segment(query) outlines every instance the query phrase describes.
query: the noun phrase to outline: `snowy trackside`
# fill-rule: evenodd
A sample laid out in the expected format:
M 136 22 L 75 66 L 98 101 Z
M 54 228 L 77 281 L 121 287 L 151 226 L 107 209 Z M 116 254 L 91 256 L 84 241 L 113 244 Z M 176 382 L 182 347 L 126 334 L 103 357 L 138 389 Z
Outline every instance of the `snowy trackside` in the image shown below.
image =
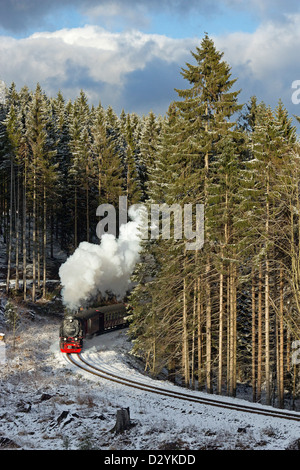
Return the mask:
M 75 368 L 58 349 L 58 320 L 38 317 L 33 321 L 29 320 L 22 334 L 15 357 L 7 359 L 7 364 L 1 371 L 0 419 L 0 448 L 35 449 L 47 449 L 160 450 L 191 450 L 222 449 L 260 450 L 297 448 L 300 437 L 299 424 L 281 419 L 255 416 L 237 412 L 160 396 L 97 378 Z M 129 353 L 130 347 L 125 330 L 119 330 L 85 341 L 83 356 L 88 360 L 127 377 L 154 383 L 160 387 L 177 388 L 172 384 L 153 380 L 137 370 L 135 360 Z M 129 407 L 133 426 L 123 434 L 115 435 L 111 431 L 115 424 L 117 410 L 121 407 Z
M 290 442 L 300 438 L 300 424 L 264 416 L 258 416 L 236 411 L 219 409 L 212 406 L 192 403 L 188 405 L 186 401 L 153 395 L 153 393 L 129 388 L 112 382 L 107 382 L 112 397 L 116 400 L 120 400 L 120 406 L 125 407 L 129 406 L 132 416 L 145 415 L 145 422 L 155 423 L 154 428 L 161 429 L 163 421 L 169 433 L 167 440 L 174 443 L 178 437 L 185 444 L 187 449 L 212 448 L 226 449 L 239 448 L 282 449 L 287 447 Z M 130 345 L 124 331 L 115 331 L 87 341 L 82 356 L 90 363 L 116 375 L 170 390 L 185 392 L 187 390 L 163 380 L 155 380 L 138 371 L 133 359 L 130 355 Z M 143 449 L 143 431 L 139 430 L 137 435 L 141 435 L 140 444 L 133 448 Z M 189 394 L 206 397 L 207 394 L 196 391 L 189 390 Z M 233 402 L 249 405 L 247 401 L 237 399 Z M 232 402 L 231 398 L 222 396 L 219 400 Z M 93 379 L 105 383 L 104 379 Z M 84 375 L 91 376 L 87 373 L 80 372 Z M 151 448 L 156 449 L 157 445 Z

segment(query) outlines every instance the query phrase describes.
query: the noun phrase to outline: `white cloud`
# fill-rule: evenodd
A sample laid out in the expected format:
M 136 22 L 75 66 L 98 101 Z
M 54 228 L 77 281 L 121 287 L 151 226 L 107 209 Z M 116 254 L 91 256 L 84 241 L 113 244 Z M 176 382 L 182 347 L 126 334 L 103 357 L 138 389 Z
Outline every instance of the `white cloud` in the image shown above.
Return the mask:
M 298 47 L 300 36 L 300 15 L 289 16 L 289 21 L 281 25 L 271 22 L 264 23 L 253 33 L 236 32 L 220 37 L 215 37 L 215 42 L 217 46 L 224 50 L 232 66 L 236 65 L 240 66 L 242 65 L 246 67 L 245 71 L 250 72 L 257 78 L 263 78 L 272 71 L 280 71 L 284 67 L 296 59 L 298 55 Z
M 0 63 L 5 64 L 0 74 L 7 84 L 13 81 L 19 86 L 26 84 L 31 88 L 35 86 L 36 82 L 40 82 L 45 91 L 56 94 L 59 88 L 70 89 L 73 82 L 73 98 L 79 89 L 83 87 L 92 98 L 97 98 L 89 88 L 91 82 L 95 88 L 98 81 L 102 88 L 106 84 L 111 90 L 114 86 L 113 96 L 116 100 L 116 95 L 121 92 L 127 77 L 132 72 L 144 69 L 151 61 L 158 59 L 167 65 L 171 63 L 182 64 L 187 57 L 196 40 L 186 39 L 172 39 L 162 35 L 145 34 L 135 30 L 118 33 L 112 33 L 102 28 L 95 26 L 86 26 L 81 28 L 65 29 L 53 32 L 38 32 L 24 39 L 16 39 L 9 37 L 2 38 L 0 45 Z M 98 96 L 97 101 L 102 97 Z
M 267 21 L 259 26 L 255 32 L 251 33 L 237 32 L 229 34 L 225 36 L 214 38 L 216 47 L 224 51 L 224 57 L 231 66 L 235 73 L 240 79 L 240 86 L 250 95 L 260 94 L 259 98 L 274 106 L 278 99 L 282 98 L 293 113 L 298 111 L 291 107 L 291 85 L 293 81 L 300 78 L 298 46 L 300 39 L 300 14 L 285 15 L 285 21 L 280 24 L 277 22 Z
M 189 47 L 194 40 L 180 40 L 172 39 L 162 35 L 145 34 L 135 30 L 122 33 L 111 33 L 102 28 L 94 26 L 86 26 L 81 28 L 65 29 L 54 32 L 38 32 L 25 39 L 18 40 L 10 37 L 2 37 L 0 48 L 2 64 L 5 64 L 4 75 L 13 78 L 14 73 L 19 69 L 24 77 L 32 83 L 32 79 L 44 80 L 54 76 L 66 76 L 66 64 L 73 60 L 79 66 L 86 67 L 93 79 L 121 85 L 124 75 L 135 70 L 144 68 L 146 64 L 154 58 L 159 58 L 166 62 L 180 62 L 186 55 Z

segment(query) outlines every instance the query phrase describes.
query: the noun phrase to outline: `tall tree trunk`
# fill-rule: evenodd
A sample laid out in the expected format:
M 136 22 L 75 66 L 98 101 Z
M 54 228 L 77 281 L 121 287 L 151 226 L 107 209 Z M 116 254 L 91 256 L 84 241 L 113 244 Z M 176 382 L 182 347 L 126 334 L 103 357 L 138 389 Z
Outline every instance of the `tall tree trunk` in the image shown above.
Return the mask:
M 233 300 L 232 298 L 233 304 L 233 395 L 235 398 L 236 394 L 237 372 L 237 268 L 236 263 L 234 263 L 233 268 Z
M 20 195 L 19 172 L 17 169 L 17 191 L 15 191 L 16 200 L 15 205 L 15 221 L 16 239 L 15 258 L 16 256 L 15 267 L 15 289 L 17 293 L 19 290 L 19 249 L 20 251 L 19 242 L 19 233 L 20 219 L 19 215 L 20 209 Z
M 187 283 L 185 274 L 184 272 L 183 287 L 183 316 L 182 320 L 183 324 L 182 343 L 182 360 L 183 364 L 184 376 L 185 386 L 188 387 L 190 383 L 189 368 L 189 357 L 188 338 L 187 315 Z
M 230 265 L 228 265 L 227 270 L 227 293 L 226 306 L 227 330 L 227 347 L 226 345 L 227 353 L 227 358 L 226 356 L 227 364 L 227 378 L 226 376 L 227 382 L 227 395 L 230 395 L 230 372 L 231 374 L 230 365 L 230 348 L 231 342 L 230 344 L 231 339 L 230 330 L 230 321 L 231 317 L 230 312 L 231 299 L 230 290 Z
M 191 359 L 191 372 L 192 388 L 195 388 L 195 346 L 196 326 L 196 319 L 197 299 L 197 279 L 194 284 L 193 305 L 193 311 L 192 332 L 192 338 Z
M 260 262 L 259 268 L 258 291 L 258 339 L 257 346 L 258 350 L 257 355 L 257 401 L 260 402 L 261 398 L 262 375 L 262 267 Z
M 236 279 L 237 277 L 235 264 L 231 261 L 229 269 L 229 396 L 236 396 L 236 379 L 237 357 L 237 321 L 236 314 L 237 316 L 236 303 Z
M 43 294 L 42 296 L 45 301 L 46 297 L 46 271 L 47 259 L 46 255 L 47 235 L 47 218 L 46 193 L 46 183 L 44 178 L 43 204 Z
M 220 270 L 219 287 L 219 357 L 218 380 L 218 394 L 222 395 L 222 384 L 223 364 L 223 332 L 224 314 L 223 291 L 223 277 L 224 279 L 223 270 L 223 264 L 222 262 Z M 223 251 L 222 253 L 222 259 L 223 257 Z
M 41 282 L 41 234 L 40 219 L 38 213 L 37 214 L 37 225 L 36 230 L 37 250 L 37 287 L 40 292 Z
M 269 293 L 269 262 L 270 261 L 266 260 L 265 277 L 265 369 L 266 391 L 266 404 L 270 406 L 271 398 L 271 394 L 270 371 L 270 316 Z
M 201 292 L 201 280 L 202 276 L 200 275 L 197 280 L 197 351 L 198 373 L 198 388 L 200 391 L 202 384 L 202 328 L 203 308 Z
M 235 339 L 234 332 L 234 287 L 233 283 L 234 279 L 233 272 L 233 266 L 231 261 L 230 265 L 229 276 L 229 293 L 230 291 L 229 298 L 230 303 L 229 306 L 229 395 L 232 396 L 234 395 L 234 337 Z
M 13 217 L 13 198 L 14 176 L 14 166 L 13 159 L 11 156 L 10 175 L 10 199 L 9 220 L 9 240 L 7 258 L 7 270 L 6 289 L 6 293 L 8 293 L 9 292 L 10 284 L 11 268 L 12 252 L 12 239 Z
M 252 271 L 252 399 L 254 403 L 256 400 L 256 312 L 255 291 L 255 269 L 253 266 Z
M 271 396 L 270 369 L 270 307 L 269 294 L 270 296 L 269 287 L 269 264 L 268 253 L 266 253 L 265 272 L 265 369 L 266 391 L 266 404 L 270 406 Z M 267 183 L 266 206 L 266 230 L 267 244 L 269 237 L 269 171 L 268 169 L 267 178 Z
M 32 301 L 35 302 L 36 298 L 36 229 L 37 225 L 36 214 L 36 196 L 37 198 L 36 191 L 36 155 L 34 158 L 33 166 L 34 164 L 33 173 L 33 219 L 32 238 L 33 242 L 32 253 Z
M 279 407 L 282 408 L 284 407 L 284 334 L 283 311 L 283 269 L 281 266 L 280 271 L 280 298 L 279 321 L 279 360 L 279 385 L 278 389 L 279 401 Z
M 27 207 L 26 200 L 27 196 L 26 192 L 27 178 L 27 171 L 26 158 L 25 161 L 24 169 L 23 188 L 23 241 L 22 239 L 23 245 L 23 297 L 24 301 L 26 301 L 27 295 L 27 283 L 26 279 L 27 275 L 26 270 L 27 272 L 27 259 L 26 238 L 26 215 Z
M 212 384 L 212 360 L 211 356 L 212 346 L 212 333 L 211 328 L 212 330 L 211 319 L 211 292 L 209 276 L 211 267 L 210 264 L 210 259 L 208 254 L 207 258 L 206 271 L 206 385 L 208 393 L 213 393 Z

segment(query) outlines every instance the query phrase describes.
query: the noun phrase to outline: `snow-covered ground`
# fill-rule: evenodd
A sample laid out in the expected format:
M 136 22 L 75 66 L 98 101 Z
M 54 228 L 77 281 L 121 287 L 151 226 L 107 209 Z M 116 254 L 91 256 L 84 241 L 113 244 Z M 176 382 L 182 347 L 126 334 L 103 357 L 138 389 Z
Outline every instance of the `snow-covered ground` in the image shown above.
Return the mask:
M 34 318 L 24 315 L 22 328 L 18 334 L 16 351 L 14 355 L 8 354 L 6 365 L 1 364 L 0 427 L 0 449 L 7 448 L 56 450 L 61 449 L 146 450 L 205 450 L 209 449 L 232 450 L 261 450 L 298 448 L 300 444 L 300 426 L 296 422 L 252 415 L 194 403 L 190 404 L 179 399 L 163 397 L 149 392 L 141 391 L 88 375 L 67 362 L 64 355 L 59 352 L 58 343 L 59 318 L 38 315 Z M 138 371 L 135 359 L 130 354 L 130 345 L 125 330 L 119 330 L 85 341 L 83 356 L 88 360 L 132 378 L 140 378 L 145 382 L 151 382 L 162 387 L 167 385 L 162 381 L 156 381 Z M 116 435 L 111 431 L 115 424 L 117 409 L 129 407 L 133 426 L 122 434 Z M 168 388 L 176 386 L 168 384 Z

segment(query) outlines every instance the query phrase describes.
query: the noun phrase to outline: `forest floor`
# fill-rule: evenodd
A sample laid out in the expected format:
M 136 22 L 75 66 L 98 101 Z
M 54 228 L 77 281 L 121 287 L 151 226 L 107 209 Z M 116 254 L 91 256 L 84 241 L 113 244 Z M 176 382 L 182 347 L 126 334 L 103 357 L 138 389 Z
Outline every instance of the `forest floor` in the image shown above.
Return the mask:
M 188 404 L 180 399 L 162 397 L 97 378 L 91 378 L 67 362 L 58 345 L 58 334 L 61 317 L 58 302 L 40 304 L 33 309 L 20 303 L 18 307 L 21 319 L 17 334 L 15 352 L 11 347 L 11 334 L 5 330 L 3 313 L 6 299 L 3 293 L 0 299 L 0 332 L 6 332 L 5 354 L 0 355 L 1 364 L 0 383 L 1 387 L 0 404 L 0 449 L 51 450 L 136 450 L 272 450 L 300 449 L 300 426 L 295 422 L 268 417 L 264 417 L 193 403 Z M 118 330 L 85 341 L 84 352 L 89 358 L 118 369 L 128 376 L 140 377 L 150 382 L 155 381 L 144 373 L 140 363 L 130 352 L 131 345 L 125 330 Z M 129 407 L 133 426 L 122 434 L 111 432 L 115 424 L 117 409 Z M 155 380 L 156 384 L 166 383 Z

